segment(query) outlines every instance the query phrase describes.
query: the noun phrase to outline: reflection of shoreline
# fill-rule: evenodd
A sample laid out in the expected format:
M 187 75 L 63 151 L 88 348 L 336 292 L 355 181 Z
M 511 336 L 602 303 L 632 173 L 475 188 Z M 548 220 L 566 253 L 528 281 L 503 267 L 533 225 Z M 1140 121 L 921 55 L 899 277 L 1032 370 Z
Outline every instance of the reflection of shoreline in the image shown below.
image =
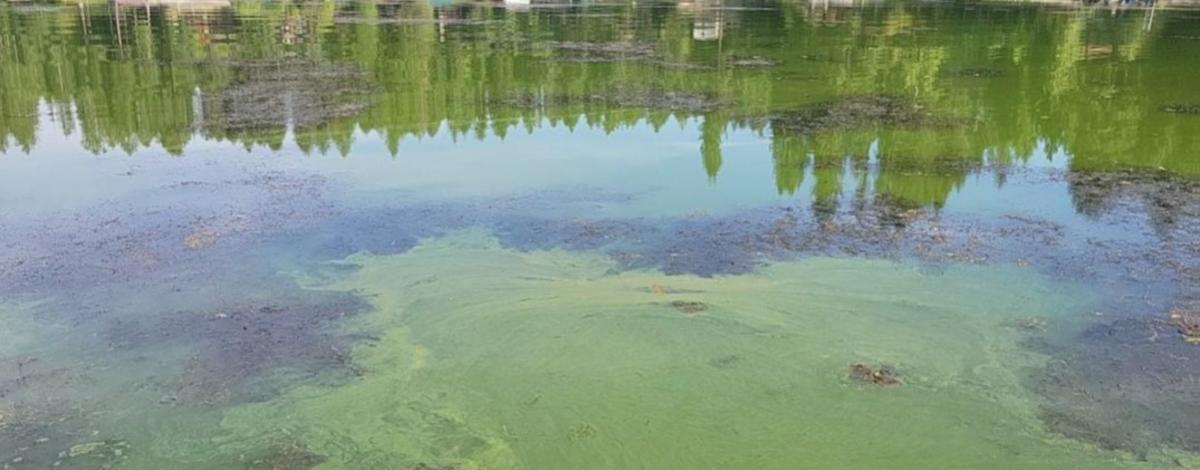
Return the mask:
M 1185 9 L 1200 8 L 1200 0 L 1065 0 L 987 0 L 981 3 L 993 5 L 1024 5 L 1069 8 L 1088 8 L 1122 10 Z M 808 0 L 807 5 L 814 9 L 843 8 L 852 9 L 870 7 L 875 8 L 883 4 L 882 0 Z
M 223 9 L 232 7 L 232 2 L 229 0 L 115 0 L 116 5 L 123 7 L 168 7 L 192 10 L 213 9 Z
M 1181 14 L 1154 23 L 1104 19 L 1105 14 L 1056 17 L 986 14 L 959 21 L 987 26 L 966 36 L 935 14 L 947 7 L 913 8 L 888 4 L 874 8 L 810 11 L 807 4 L 771 12 L 706 0 L 680 4 L 668 11 L 653 9 L 605 10 L 603 18 L 625 18 L 628 31 L 583 32 L 561 22 L 597 16 L 533 11 L 539 22 L 526 25 L 489 8 L 470 6 L 409 11 L 374 2 L 354 7 L 286 7 L 265 11 L 241 2 L 226 13 L 188 15 L 175 8 L 128 8 L 114 18 L 111 8 L 79 13 L 63 7 L 61 21 L 44 23 L 10 42 L 23 44 L 25 60 L 0 57 L 6 73 L 2 96 L 10 113 L 0 118 L 0 150 L 27 151 L 37 144 L 37 129 L 56 125 L 81 132 L 86 151 L 133 150 L 155 143 L 179 155 L 197 130 L 206 138 L 277 148 L 294 139 L 305 151 L 340 153 L 351 147 L 359 129 L 378 132 L 393 155 L 401 139 L 425 137 L 444 129 L 459 137 L 533 130 L 544 116 L 552 123 L 615 129 L 645 120 L 656 130 L 673 116 L 703 117 L 702 157 L 711 178 L 721 170 L 723 138 L 732 122 L 760 129 L 777 114 L 840 96 L 918 96 L 929 109 L 970 120 L 969 130 L 935 133 L 892 133 L 882 140 L 887 154 L 933 159 L 994 154 L 1001 159 L 1026 159 L 1035 153 L 1071 155 L 1081 168 L 1144 167 L 1200 176 L 1200 168 L 1188 152 L 1200 141 L 1200 122 L 1188 113 L 1200 98 L 1173 79 L 1200 65 L 1197 54 L 1166 53 L 1200 45 L 1175 41 L 1172 33 L 1194 21 Z M 780 142 L 778 150 L 796 153 L 788 162 L 862 153 L 872 133 L 865 130 Z M 114 60 L 100 47 L 57 50 L 48 39 L 83 30 L 91 46 L 110 45 L 122 54 Z M 817 123 L 835 127 L 875 112 L 869 102 Z M 769 50 L 745 40 L 746 33 L 786 39 L 804 47 Z M 65 119 L 60 122 L 37 122 L 39 99 Z M 667 16 L 663 26 L 640 20 L 650 10 Z M 920 35 L 921 43 L 888 40 L 906 35 Z M 413 21 L 430 24 L 371 26 L 391 21 Z M 1094 31 L 1111 31 L 1113 41 L 1100 41 Z M 801 173 L 789 167 L 784 189 Z M 1150 11 L 1130 11 L 1127 16 L 1150 19 Z M 1012 94 L 977 93 L 989 89 L 1012 89 Z M 776 13 L 791 16 L 791 23 L 775 22 Z M 360 17 L 362 24 L 341 24 Z
M 1098 0 L 1094 1 L 1084 0 L 990 0 L 984 3 L 996 5 L 1011 5 L 1015 4 L 1067 8 L 1088 8 L 1097 9 L 1130 10 L 1177 9 L 1191 9 L 1200 8 L 1200 0 L 1136 0 L 1132 1 L 1106 0 Z

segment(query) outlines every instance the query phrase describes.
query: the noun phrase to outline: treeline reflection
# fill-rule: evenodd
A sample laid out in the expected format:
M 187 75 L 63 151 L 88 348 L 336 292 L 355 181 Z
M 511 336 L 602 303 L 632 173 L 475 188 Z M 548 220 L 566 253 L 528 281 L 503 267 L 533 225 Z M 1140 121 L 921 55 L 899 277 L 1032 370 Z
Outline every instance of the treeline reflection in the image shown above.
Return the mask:
M 1070 9 L 1048 14 L 1030 6 L 978 8 L 887 3 L 859 9 L 795 2 L 736 5 L 698 2 L 607 5 L 580 8 L 563 4 L 515 10 L 493 5 L 444 5 L 359 0 L 352 2 L 235 2 L 227 6 L 177 8 L 85 3 L 39 8 L 0 6 L 0 151 L 32 150 L 40 126 L 58 125 L 67 133 L 78 132 L 87 151 L 134 150 L 156 144 L 177 155 L 195 138 L 280 148 L 290 136 L 304 152 L 346 154 L 358 130 L 379 134 L 395 155 L 403 139 L 449 132 L 457 138 L 500 137 L 545 126 L 589 126 L 609 131 L 647 124 L 657 129 L 673 119 L 696 119 L 700 129 L 699 158 L 711 178 L 720 177 L 723 138 L 732 129 L 750 129 L 770 138 L 778 191 L 793 192 L 811 174 L 819 197 L 839 195 L 847 172 L 862 168 L 872 150 L 878 154 L 879 184 L 917 203 L 940 205 L 973 168 L 1068 155 L 1071 170 L 1142 168 L 1200 175 L 1200 117 L 1187 112 L 1200 98 L 1189 73 L 1200 69 L 1200 39 L 1190 37 L 1200 24 L 1193 16 L 1166 11 Z M 773 130 L 772 119 L 782 112 L 845 96 L 904 96 L 950 124 L 926 128 L 875 122 L 801 133 Z

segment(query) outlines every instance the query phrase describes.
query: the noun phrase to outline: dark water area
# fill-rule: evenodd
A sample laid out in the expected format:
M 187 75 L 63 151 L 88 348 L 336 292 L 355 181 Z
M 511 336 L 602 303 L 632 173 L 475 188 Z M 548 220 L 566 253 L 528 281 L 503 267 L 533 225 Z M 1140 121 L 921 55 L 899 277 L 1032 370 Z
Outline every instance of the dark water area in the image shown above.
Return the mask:
M 214 2 L 9 2 L 0 13 L 0 467 L 21 468 L 318 468 L 1200 468 L 1200 51 L 1200 11 L 1185 3 L 767 2 L 592 3 Z

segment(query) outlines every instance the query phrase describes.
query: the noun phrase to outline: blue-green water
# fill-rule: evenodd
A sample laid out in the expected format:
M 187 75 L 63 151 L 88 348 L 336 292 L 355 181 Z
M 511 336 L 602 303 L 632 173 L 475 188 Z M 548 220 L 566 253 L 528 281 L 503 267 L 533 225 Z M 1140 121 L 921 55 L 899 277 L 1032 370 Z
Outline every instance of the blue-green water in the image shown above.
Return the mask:
M 1200 466 L 1200 345 L 1200 89 L 1200 13 L 1183 3 L 1145 4 L 691 2 L 611 3 L 238 2 L 195 3 L 10 3 L 0 6 L 0 458 L 3 468 L 223 469 L 720 468 L 1188 468 Z

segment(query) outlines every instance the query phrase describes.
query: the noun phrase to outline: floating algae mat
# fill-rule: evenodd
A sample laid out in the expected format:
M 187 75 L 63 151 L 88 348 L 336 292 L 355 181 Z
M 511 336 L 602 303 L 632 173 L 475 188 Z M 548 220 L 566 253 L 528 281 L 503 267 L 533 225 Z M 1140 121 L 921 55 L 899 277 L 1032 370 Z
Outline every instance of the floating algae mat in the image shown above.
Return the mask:
M 894 262 L 823 258 L 775 264 L 748 275 L 708 278 L 616 271 L 608 258 L 561 251 L 520 252 L 503 248 L 484 234 L 469 232 L 424 242 L 403 255 L 353 255 L 332 276 L 302 276 L 309 288 L 356 292 L 370 299 L 375 310 L 345 326 L 369 338 L 352 352 L 360 377 L 339 386 L 301 386 L 276 399 L 228 408 L 219 422 L 219 451 L 225 455 L 263 455 L 263 449 L 277 449 L 271 458 L 317 468 L 926 468 L 931 461 L 941 468 L 1112 468 L 1145 464 L 1043 431 L 1037 417 L 1037 400 L 1020 385 L 1022 371 L 1045 360 L 1018 344 L 1038 331 L 1020 327 L 1032 314 L 1058 325 L 1089 308 L 1086 291 L 1046 280 L 1022 267 L 958 267 L 937 276 Z M 851 364 L 884 366 L 900 383 L 884 386 L 852 378 Z M 191 456 L 185 446 L 168 446 L 179 460 L 203 461 L 214 446 L 198 445 Z

